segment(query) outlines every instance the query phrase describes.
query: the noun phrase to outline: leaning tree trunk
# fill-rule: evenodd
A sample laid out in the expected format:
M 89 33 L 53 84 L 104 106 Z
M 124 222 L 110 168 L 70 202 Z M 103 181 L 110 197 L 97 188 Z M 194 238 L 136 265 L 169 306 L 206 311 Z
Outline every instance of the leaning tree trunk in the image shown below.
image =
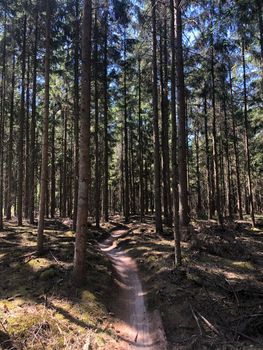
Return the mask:
M 161 182 L 160 175 L 161 171 L 160 160 L 160 142 L 159 137 L 158 114 L 158 98 L 157 65 L 157 48 L 156 25 L 156 2 L 153 0 L 151 0 L 152 10 L 152 52 L 153 50 L 152 59 L 152 69 L 153 81 L 152 85 L 153 97 L 152 101 L 153 103 L 153 126 L 154 148 L 154 186 L 155 194 L 154 192 L 155 206 L 155 216 L 156 232 L 161 233 L 162 231 L 162 226 L 161 189 Z
M 77 285 L 81 285 L 85 281 L 86 265 L 86 246 L 87 224 L 89 197 L 88 191 L 91 178 L 90 167 L 90 114 L 91 92 L 91 37 L 92 15 L 92 0 L 84 0 L 83 7 L 82 40 L 82 60 L 81 83 L 81 102 L 80 125 L 80 142 L 79 177 L 78 201 L 77 218 L 77 222 L 76 237 L 74 255 L 74 262 L 73 275 L 74 281 Z
M 40 192 L 39 211 L 39 215 L 37 237 L 37 246 L 38 252 L 40 255 L 43 251 L 44 231 L 44 218 L 46 206 L 46 199 L 48 171 L 48 137 L 49 115 L 49 92 L 50 70 L 51 40 L 51 5 L 50 0 L 47 0 L 46 5 L 46 23 L 45 54 L 45 87 L 44 110 L 43 126 L 42 139 L 42 149 L 41 172 Z

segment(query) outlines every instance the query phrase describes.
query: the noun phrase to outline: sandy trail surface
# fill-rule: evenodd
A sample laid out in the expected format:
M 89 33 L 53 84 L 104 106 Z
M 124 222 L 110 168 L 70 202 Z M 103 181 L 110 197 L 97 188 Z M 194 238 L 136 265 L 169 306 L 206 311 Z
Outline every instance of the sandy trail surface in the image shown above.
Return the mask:
M 124 349 L 166 350 L 165 338 L 160 317 L 158 311 L 148 314 L 145 304 L 144 292 L 139 278 L 137 264 L 124 250 L 116 245 L 116 240 L 128 231 L 124 229 L 117 229 L 112 231 L 111 236 L 100 245 L 103 252 L 107 254 L 111 261 L 115 271 L 115 280 L 118 286 L 119 296 L 116 302 L 118 307 L 117 316 L 120 320 L 115 326 L 122 343 L 126 345 L 119 348 Z

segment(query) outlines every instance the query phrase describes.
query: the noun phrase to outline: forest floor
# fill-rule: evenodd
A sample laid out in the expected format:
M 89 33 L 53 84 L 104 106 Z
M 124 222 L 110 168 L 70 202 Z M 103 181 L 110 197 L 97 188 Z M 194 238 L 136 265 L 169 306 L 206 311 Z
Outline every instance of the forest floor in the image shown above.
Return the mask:
M 247 221 L 238 221 L 222 230 L 212 221 L 196 221 L 191 223 L 188 230 L 183 233 L 183 265 L 179 268 L 174 269 L 174 243 L 171 229 L 166 228 L 162 236 L 156 234 L 151 216 L 141 225 L 135 216 L 127 226 L 127 233 L 115 241 L 115 245 L 136 262 L 150 316 L 160 314 L 169 349 L 263 349 L 263 232 L 262 219 L 258 218 L 259 228 L 253 230 Z M 70 278 L 72 267 L 74 240 L 74 233 L 69 229 L 68 222 L 46 221 L 46 251 L 42 258 L 36 255 L 36 226 L 26 224 L 22 227 L 17 227 L 15 222 L 6 223 L 5 230 L 0 233 L 0 349 L 54 350 L 59 349 L 77 350 L 106 349 L 125 349 L 118 328 L 118 299 L 119 295 L 115 273 L 110 260 L 97 243 L 107 239 L 110 230 L 120 224 L 120 220 L 117 216 L 111 223 L 103 225 L 100 231 L 91 227 L 87 244 L 87 281 L 84 287 L 77 289 L 73 287 Z

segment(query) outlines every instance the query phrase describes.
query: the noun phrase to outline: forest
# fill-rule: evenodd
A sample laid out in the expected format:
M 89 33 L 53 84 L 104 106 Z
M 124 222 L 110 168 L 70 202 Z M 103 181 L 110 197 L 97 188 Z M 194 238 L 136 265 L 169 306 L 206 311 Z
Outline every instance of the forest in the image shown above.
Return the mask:
M 263 349 L 263 44 L 262 0 L 0 0 L 0 349 L 17 350 L 120 350 L 137 349 L 154 350 Z

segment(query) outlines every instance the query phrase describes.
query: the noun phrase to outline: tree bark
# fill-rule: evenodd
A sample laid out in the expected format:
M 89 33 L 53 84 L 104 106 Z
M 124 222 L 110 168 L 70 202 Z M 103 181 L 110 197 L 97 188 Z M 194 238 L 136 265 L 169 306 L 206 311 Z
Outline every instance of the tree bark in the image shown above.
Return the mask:
M 78 200 L 78 180 L 79 176 L 78 172 L 79 166 L 79 42 L 80 38 L 79 31 L 80 33 L 79 22 L 79 0 L 75 0 L 75 22 L 74 53 L 74 192 L 73 225 L 73 230 L 76 231 L 77 212 Z
M 19 139 L 18 143 L 19 147 L 18 166 L 18 179 L 17 183 L 18 187 L 17 196 L 17 211 L 18 225 L 20 226 L 22 225 L 23 209 L 23 195 L 24 173 L 24 144 L 25 110 L 25 81 L 26 59 L 26 41 L 27 21 L 27 17 L 25 13 L 23 21 L 23 32 L 22 55 L 21 78 L 21 99 L 20 104 L 19 135 Z
M 15 80 L 15 64 L 16 66 L 15 49 L 13 53 L 12 71 L 12 75 L 10 103 L 10 109 L 9 130 L 8 155 L 7 168 L 7 194 L 6 215 L 6 219 L 9 220 L 11 219 L 12 200 L 13 178 L 13 173 L 12 169 L 13 163 L 13 152 L 14 130 L 14 102 Z
M 157 48 L 156 25 L 156 2 L 153 0 L 151 0 L 152 12 L 152 74 L 152 88 L 153 94 L 152 98 L 153 106 L 153 127 L 154 149 L 154 190 L 155 218 L 156 232 L 161 233 L 162 231 L 162 218 L 161 195 L 161 183 L 160 174 L 161 170 L 160 161 L 160 148 L 159 131 L 158 118 L 159 120 L 158 111 L 158 92 L 157 69 Z
M 98 84 L 98 31 L 97 14 L 97 10 L 95 10 L 95 15 L 94 38 L 94 62 L 95 66 L 94 69 L 95 91 L 94 95 L 95 103 L 95 215 L 96 227 L 99 228 L 100 226 L 100 176 L 99 167 L 100 163 L 99 154 L 99 107 Z
M 180 0 L 175 0 L 175 17 L 176 31 L 175 35 L 176 41 L 176 62 L 177 84 L 177 91 L 178 113 L 178 162 L 179 184 L 179 192 L 180 214 L 180 221 L 182 225 L 188 225 L 190 219 L 189 217 L 188 198 L 187 163 L 187 143 L 186 120 L 185 90 L 184 77 L 184 63 L 183 59 L 182 36 L 182 28 L 181 7 Z
M 124 34 L 124 83 L 123 88 L 124 94 L 123 96 L 124 100 L 124 173 L 125 177 L 124 196 L 124 215 L 126 224 L 129 220 L 130 208 L 129 202 L 130 198 L 129 196 L 130 194 L 129 187 L 129 168 L 128 147 L 129 149 L 128 140 L 128 127 L 127 100 L 127 82 L 126 61 L 126 37 Z
M 86 246 L 87 224 L 89 197 L 88 191 L 91 178 L 90 167 L 90 114 L 91 92 L 91 38 L 92 16 L 92 0 L 84 0 L 83 7 L 82 38 L 82 60 L 81 83 L 81 102 L 80 125 L 80 148 L 79 171 L 78 207 L 77 212 L 77 225 L 75 246 L 74 255 L 74 261 L 73 274 L 74 282 L 78 285 L 85 283 L 86 263 Z
M 245 48 L 244 39 L 242 39 L 242 55 L 243 77 L 243 83 L 244 105 L 244 125 L 245 127 L 244 132 L 245 146 L 246 164 L 247 182 L 248 188 L 248 192 L 250 211 L 252 226 L 255 227 L 254 205 L 253 200 L 252 184 L 251 175 L 250 149 L 249 148 L 249 138 L 248 134 L 249 130 L 248 116 L 247 103 L 247 95 L 246 74 L 246 69 L 245 52 Z
M 139 125 L 138 129 L 139 139 L 139 188 L 140 208 L 140 219 L 142 223 L 144 220 L 145 211 L 144 204 L 145 202 L 144 197 L 144 189 L 143 168 L 143 140 L 142 136 L 143 134 L 142 125 L 141 104 L 141 59 L 139 56 L 138 63 L 138 105 Z
M 240 220 L 243 220 L 242 203 L 241 187 L 240 180 L 240 173 L 239 162 L 238 147 L 236 131 L 236 122 L 234 110 L 233 91 L 232 85 L 231 66 L 229 69 L 230 93 L 230 95 L 231 113 L 232 122 L 233 140 L 234 149 L 235 167 L 236 172 L 237 188 L 238 211 Z
M 108 141 L 108 71 L 107 73 L 108 65 L 108 8 L 108 0 L 105 4 L 104 23 L 104 60 L 103 64 L 104 68 L 103 89 L 104 99 L 104 177 L 103 200 L 103 204 L 104 220 L 107 222 L 109 219 L 109 210 L 108 206 L 109 198 L 109 190 L 108 186 L 109 176 L 109 167 L 108 162 L 109 164 L 108 156 L 109 158 Z
M 175 13 L 174 9 L 175 5 L 174 0 L 170 0 L 171 22 L 171 85 L 171 106 L 172 128 L 172 184 L 173 206 L 173 223 L 174 229 L 175 251 L 175 265 L 181 265 L 181 237 L 179 219 L 179 202 L 178 179 L 178 174 L 177 151 L 177 136 L 176 113 L 176 85 L 175 76 L 176 72 L 175 65 L 176 58 L 175 39 L 176 35 L 175 20 Z
M 212 131 L 213 153 L 213 167 L 214 171 L 215 191 L 215 204 L 217 215 L 217 221 L 220 226 L 223 226 L 223 219 L 221 211 L 220 189 L 219 180 L 219 171 L 218 160 L 217 139 L 216 116 L 215 93 L 215 87 L 214 64 L 214 47 L 213 36 L 211 33 L 211 70 L 212 92 Z
M 51 5 L 50 0 L 46 0 L 46 9 L 45 38 L 45 86 L 44 109 L 43 125 L 42 140 L 42 148 L 41 171 L 40 193 L 39 208 L 39 215 L 37 235 L 37 245 L 38 253 L 41 254 L 43 253 L 44 234 L 44 220 L 46 205 L 46 194 L 48 183 L 47 184 L 48 172 L 48 138 L 49 116 L 49 93 L 50 71 L 51 42 Z
M 34 224 L 34 220 L 35 198 L 35 178 L 36 156 L 36 105 L 37 83 L 37 59 L 38 37 L 38 8 L 36 8 L 35 21 L 35 30 L 34 47 L 33 66 L 32 99 L 32 110 L 31 119 L 30 142 L 30 166 L 29 173 L 31 184 L 30 188 L 29 201 L 29 218 L 30 224 Z

